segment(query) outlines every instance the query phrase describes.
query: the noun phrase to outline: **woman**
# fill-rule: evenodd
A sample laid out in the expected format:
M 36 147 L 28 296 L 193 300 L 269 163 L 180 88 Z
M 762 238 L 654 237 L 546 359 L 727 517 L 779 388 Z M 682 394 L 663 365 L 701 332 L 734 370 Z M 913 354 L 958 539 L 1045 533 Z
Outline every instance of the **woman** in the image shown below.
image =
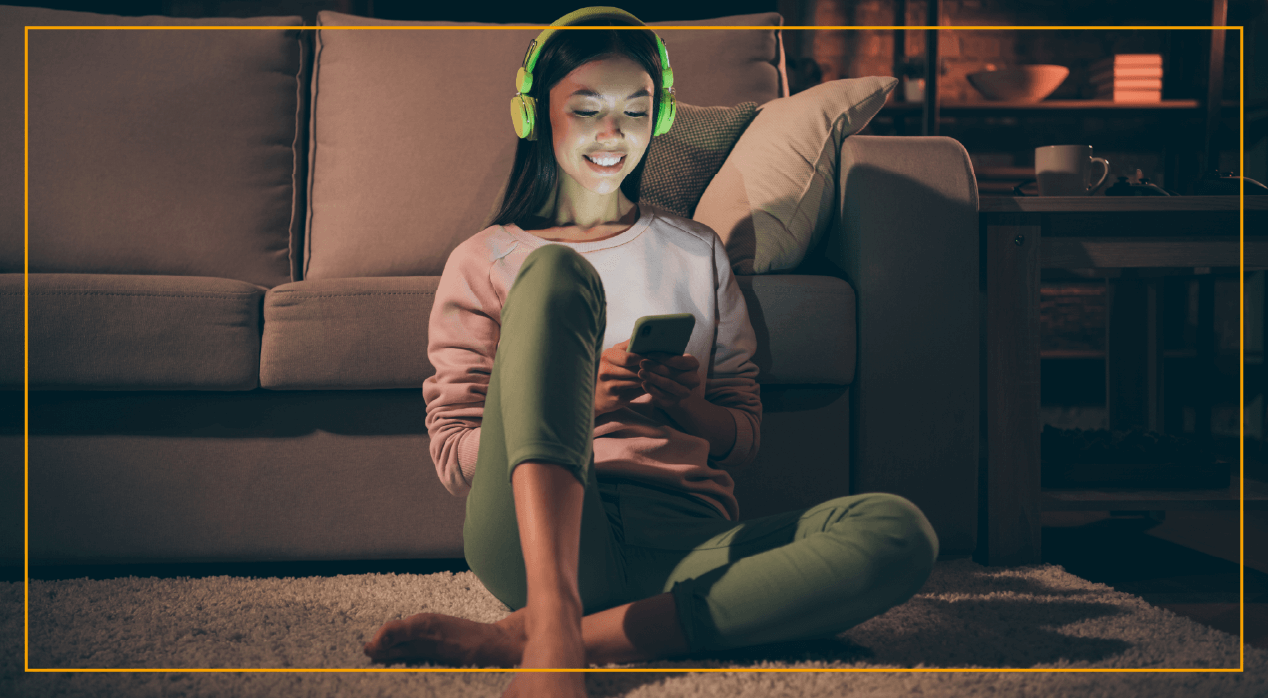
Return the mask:
M 437 372 L 423 383 L 432 458 L 447 489 L 468 499 L 463 541 L 468 564 L 489 590 L 515 612 L 497 623 L 485 624 L 428 612 L 384 624 L 364 650 L 375 662 L 411 657 L 464 665 L 560 668 L 642 661 L 779 641 L 832 636 L 909 599 L 926 581 L 937 555 L 937 537 L 917 507 L 897 495 L 872 493 L 833 499 L 817 506 L 740 523 L 729 468 L 750 465 L 757 453 L 761 415 L 753 330 L 721 240 L 710 228 L 637 200 L 642 161 L 665 101 L 660 47 L 650 30 L 555 31 L 544 43 L 532 71 L 535 125 L 518 146 L 513 172 L 492 225 L 461 244 L 447 260 L 430 319 L 429 357 Z M 634 321 L 642 315 L 692 312 L 698 321 L 682 356 L 642 356 L 625 351 Z M 506 695 L 584 695 L 583 673 L 518 673 Z M 584 25 L 639 24 L 604 14 L 575 22 L 581 11 L 561 19 Z

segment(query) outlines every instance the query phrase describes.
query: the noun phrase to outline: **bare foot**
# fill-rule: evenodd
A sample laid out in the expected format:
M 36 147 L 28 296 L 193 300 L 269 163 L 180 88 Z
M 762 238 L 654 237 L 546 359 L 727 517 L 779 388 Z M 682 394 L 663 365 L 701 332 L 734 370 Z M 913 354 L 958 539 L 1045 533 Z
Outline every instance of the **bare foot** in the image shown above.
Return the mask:
M 508 618 L 496 623 L 483 623 L 437 613 L 420 613 L 402 620 L 387 621 L 363 649 L 365 654 L 377 663 L 409 658 L 440 662 L 458 666 L 501 667 L 513 667 L 520 663 L 525 647 L 525 641 L 522 631 L 522 616 L 514 620 Z
M 579 622 L 560 621 L 546 624 L 537 629 L 524 647 L 521 668 L 586 668 L 585 649 Z M 534 697 L 585 698 L 585 672 L 519 672 L 503 694 L 503 698 L 523 698 Z

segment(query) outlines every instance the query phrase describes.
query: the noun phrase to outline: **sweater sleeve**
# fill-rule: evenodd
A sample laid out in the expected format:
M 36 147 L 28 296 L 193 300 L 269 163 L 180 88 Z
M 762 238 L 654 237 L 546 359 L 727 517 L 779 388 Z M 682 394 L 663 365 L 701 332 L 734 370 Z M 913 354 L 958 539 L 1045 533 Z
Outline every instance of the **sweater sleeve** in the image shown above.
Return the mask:
M 732 468 L 747 466 L 755 460 L 760 444 L 760 429 L 762 414 L 760 387 L 756 381 L 759 369 L 752 360 L 756 350 L 756 337 L 748 315 L 746 302 L 732 271 L 724 243 L 714 232 L 714 249 L 715 289 L 718 313 L 714 350 L 706 379 L 705 398 L 714 404 L 727 408 L 736 423 L 736 441 L 730 452 L 722 458 L 713 461 L 717 468 Z
M 429 321 L 427 357 L 436 371 L 423 382 L 422 391 L 426 406 L 425 424 L 430 438 L 429 451 L 441 482 L 452 495 L 462 497 L 469 492 L 479 450 L 479 442 L 484 404 L 500 333 L 501 304 L 489 278 L 489 262 L 480 259 L 470 245 L 460 245 L 451 254 L 442 273 Z

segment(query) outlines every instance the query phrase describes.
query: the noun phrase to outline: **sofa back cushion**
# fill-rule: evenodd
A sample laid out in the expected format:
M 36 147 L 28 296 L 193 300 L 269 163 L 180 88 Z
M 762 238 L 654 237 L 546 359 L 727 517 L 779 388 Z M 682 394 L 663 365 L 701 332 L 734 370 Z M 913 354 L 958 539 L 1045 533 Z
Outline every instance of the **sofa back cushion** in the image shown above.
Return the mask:
M 302 223 L 302 159 L 298 158 L 303 56 L 299 17 L 210 18 L 130 17 L 18 7 L 0 7 L 0 118 L 0 220 L 0 272 L 23 271 L 23 26 L 278 26 L 278 30 L 211 30 L 29 29 L 29 224 L 30 272 L 142 274 L 219 277 L 270 287 L 291 281 L 290 248 L 291 226 Z
M 452 249 L 485 226 L 509 177 L 517 142 L 508 111 L 515 76 L 527 47 L 541 30 L 497 28 L 519 25 L 379 20 L 320 11 L 316 41 L 310 147 L 310 203 L 304 267 L 305 279 L 406 275 L 439 276 Z M 673 68 L 678 100 L 698 106 L 732 106 L 749 100 L 761 104 L 787 94 L 778 28 L 782 20 L 776 12 L 714 19 L 663 23 L 667 25 L 770 26 L 771 30 L 660 30 Z M 354 30 L 332 28 L 343 26 L 404 27 L 413 26 L 476 27 L 483 29 Z

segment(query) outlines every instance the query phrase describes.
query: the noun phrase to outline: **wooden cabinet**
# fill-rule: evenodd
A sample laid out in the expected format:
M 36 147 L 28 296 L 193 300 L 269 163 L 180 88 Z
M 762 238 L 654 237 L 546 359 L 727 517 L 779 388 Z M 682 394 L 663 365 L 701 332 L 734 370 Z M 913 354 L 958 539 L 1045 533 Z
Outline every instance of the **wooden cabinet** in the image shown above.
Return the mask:
M 1091 268 L 1123 270 L 1120 299 L 1110 301 L 1114 311 L 1136 306 L 1128 326 L 1110 334 L 1109 375 L 1111 393 L 1134 398 L 1114 407 L 1123 417 L 1159 423 L 1162 411 L 1163 347 L 1156 319 L 1157 278 L 1142 274 L 1145 270 L 1193 265 L 1209 268 L 1234 268 L 1243 253 L 1247 268 L 1268 269 L 1268 236 L 1250 232 L 1268 230 L 1268 197 L 1248 197 L 1243 212 L 1236 196 L 1187 196 L 1173 197 L 983 197 L 979 206 L 983 280 L 983 387 L 985 495 L 982 505 L 985 524 L 979 539 L 984 548 L 986 564 L 1032 564 L 1041 561 L 1041 515 L 1043 511 L 1098 510 L 1238 509 L 1242 492 L 1239 482 L 1218 490 L 1163 490 L 1143 482 L 1140 488 L 1047 489 L 1041 486 L 1041 439 L 1039 409 L 1039 341 L 1040 275 L 1043 268 Z M 1268 486 L 1247 480 L 1244 507 L 1268 511 Z M 1239 215 L 1243 215 L 1248 235 L 1238 239 Z M 1142 224 L 1131 234 L 1123 234 L 1135 220 Z M 1199 354 L 1211 354 L 1213 345 L 1199 346 Z M 1210 324 L 1209 310 L 1201 323 Z M 1123 341 L 1140 346 L 1122 347 Z

